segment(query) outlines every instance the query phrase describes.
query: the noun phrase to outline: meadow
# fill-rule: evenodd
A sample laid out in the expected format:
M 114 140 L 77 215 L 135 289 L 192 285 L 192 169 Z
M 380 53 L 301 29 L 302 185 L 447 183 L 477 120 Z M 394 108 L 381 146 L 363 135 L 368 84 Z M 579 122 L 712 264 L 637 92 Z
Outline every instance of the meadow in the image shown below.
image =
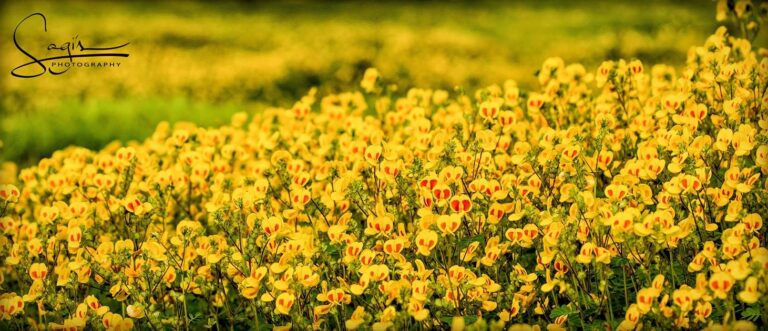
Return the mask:
M 609 330 L 764 330 L 768 322 L 768 234 L 763 215 L 768 215 L 768 55 L 762 30 L 768 20 L 768 2 L 719 0 L 703 10 L 665 2 L 634 4 L 620 2 L 515 4 L 419 3 L 396 6 L 392 3 L 231 3 L 215 6 L 192 3 L 163 4 L 150 12 L 134 3 L 107 8 L 97 3 L 45 4 L 47 11 L 68 17 L 76 30 L 96 27 L 97 34 L 74 36 L 113 46 L 130 33 L 132 62 L 119 70 L 3 81 L 3 156 L 0 175 L 0 330 L 506 330 L 510 331 Z M 47 34 L 33 41 L 67 40 L 69 31 L 58 32 L 51 14 Z M 5 13 L 23 11 L 24 5 L 7 5 Z
M 77 36 L 84 41 L 107 45 L 130 42 L 128 58 L 120 69 L 97 69 L 73 71 L 61 76 L 21 79 L 5 74 L 0 79 L 3 92 L 0 98 L 0 159 L 29 164 L 71 144 L 95 149 L 117 139 L 124 141 L 146 138 L 160 121 L 192 121 L 201 125 L 221 125 L 234 111 L 258 112 L 269 106 L 288 106 L 314 86 L 324 93 L 344 91 L 355 85 L 367 67 L 376 67 L 403 90 L 418 86 L 472 90 L 513 78 L 524 88 L 536 87 L 535 70 L 547 57 L 556 56 L 594 68 L 607 58 L 640 58 L 651 63 L 667 63 L 680 67 L 690 46 L 703 39 L 716 28 L 710 3 L 600 1 L 583 4 L 561 1 L 515 3 L 416 2 L 411 4 L 334 2 L 247 3 L 208 4 L 189 2 L 161 4 L 129 3 L 72 2 L 6 3 L 0 17 L 9 34 L 22 18 L 34 11 L 45 13 L 50 24 L 47 32 L 34 25 L 21 34 L 20 39 L 63 42 Z M 7 37 L 0 41 L 3 52 L 0 62 L 4 68 L 13 68 L 26 59 Z

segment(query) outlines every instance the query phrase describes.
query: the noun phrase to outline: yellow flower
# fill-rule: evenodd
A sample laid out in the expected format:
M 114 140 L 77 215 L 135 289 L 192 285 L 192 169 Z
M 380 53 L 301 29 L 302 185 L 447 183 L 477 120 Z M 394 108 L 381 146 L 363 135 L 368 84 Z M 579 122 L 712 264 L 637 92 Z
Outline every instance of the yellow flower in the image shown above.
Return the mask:
M 760 294 L 758 291 L 758 278 L 753 276 L 748 278 L 744 284 L 744 289 L 738 293 L 738 298 L 739 300 L 748 304 L 752 304 L 756 302 L 760 298 Z
M 291 201 L 292 205 L 300 210 L 303 210 L 305 205 L 309 202 L 311 198 L 310 191 L 304 188 L 299 187 L 295 187 L 291 192 Z
M 379 77 L 379 73 L 377 69 L 373 68 L 368 68 L 365 72 L 362 80 L 360 85 L 365 91 L 370 93 L 374 90 L 376 82 Z
M 643 288 L 638 291 L 637 296 L 637 306 L 640 311 L 644 314 L 649 312 L 652 306 L 654 301 L 658 295 L 658 290 L 651 288 Z
M 625 313 L 625 320 L 629 325 L 634 326 L 638 323 L 643 313 L 639 309 L 637 304 L 631 304 L 628 308 Z
M 60 213 L 58 209 L 59 208 L 57 208 L 53 206 L 48 206 L 50 207 L 44 207 L 40 209 L 40 215 L 42 222 L 40 223 L 44 224 L 48 224 L 53 222 L 58 219 Z
M 725 299 L 728 293 L 734 285 L 734 280 L 732 276 L 726 272 L 720 271 L 713 274 L 710 278 L 708 282 L 709 287 L 713 292 L 716 298 Z
M 144 317 L 145 316 L 145 312 L 144 308 L 140 305 L 129 305 L 127 306 L 126 307 L 126 312 L 128 316 L 134 319 L 140 319 Z
M 89 296 L 85 298 L 85 303 L 87 307 L 95 311 L 97 315 L 101 316 L 103 315 L 109 311 L 109 307 L 101 305 L 96 297 L 92 295 Z
M 20 196 L 19 190 L 16 186 L 9 184 L 0 184 L 0 201 L 11 202 L 16 202 Z
M 449 205 L 452 211 L 456 213 L 468 213 L 472 208 L 472 202 L 470 198 L 466 195 L 457 195 L 450 200 Z
M 67 235 L 68 243 L 68 247 L 71 252 L 73 252 L 78 248 L 80 247 L 80 242 L 82 238 L 82 231 L 79 226 L 77 226 L 69 229 Z
M 46 278 L 46 277 L 48 273 L 48 268 L 45 264 L 41 263 L 33 263 L 29 268 L 29 274 L 32 279 L 37 282 L 41 281 Z
M 456 232 L 459 228 L 461 226 L 462 218 L 461 214 L 452 214 L 450 215 L 440 215 L 437 220 L 437 227 L 445 234 L 452 234 Z
M 102 323 L 106 329 L 112 331 L 112 330 L 117 331 L 132 330 L 134 325 L 132 318 L 123 318 L 121 315 L 112 313 L 106 313 L 102 318 Z
M 636 76 L 642 74 L 644 70 L 641 61 L 637 60 L 632 60 L 627 65 L 632 75 Z
M 755 164 L 763 168 L 768 168 L 768 145 L 762 145 L 757 148 L 755 156 Z
M 748 124 L 743 124 L 739 126 L 738 131 L 734 133 L 731 144 L 735 150 L 735 155 L 739 156 L 748 155 L 754 147 L 756 142 L 755 137 L 757 132 L 753 127 Z
M 527 104 L 529 110 L 533 111 L 537 111 L 546 103 L 547 99 L 547 98 L 544 94 L 536 93 L 532 93 L 529 97 Z
M 407 312 L 417 321 L 423 321 L 429 317 L 429 310 L 424 308 L 423 302 L 416 300 L 411 300 L 408 304 Z
M 279 314 L 282 314 L 286 315 L 290 314 L 291 307 L 292 307 L 295 301 L 295 296 L 287 292 L 283 292 L 285 293 L 280 294 L 275 301 L 276 305 L 275 312 Z
M 63 321 L 63 324 L 53 323 L 49 323 L 49 327 L 53 330 L 64 330 L 71 331 L 84 329 L 86 325 L 86 320 L 83 318 L 68 318 Z
M 731 143 L 733 136 L 733 131 L 727 128 L 723 128 L 718 132 L 716 140 L 713 146 L 717 150 L 722 152 L 726 152 Z
M 486 121 L 490 122 L 494 120 L 499 112 L 501 107 L 501 103 L 497 101 L 487 101 L 480 104 L 478 112 L 482 118 Z
M 392 306 L 389 306 L 384 309 L 379 318 L 379 322 L 377 322 L 372 325 L 372 329 L 376 331 L 383 331 L 388 329 L 393 323 L 393 321 L 397 313 L 396 309 Z
M 111 287 L 110 289 L 110 293 L 115 300 L 120 301 L 124 301 L 129 295 L 129 291 L 128 287 L 121 282 L 119 282 Z
M 620 185 L 610 184 L 612 185 L 608 185 L 605 189 L 605 195 L 611 199 L 616 201 L 621 200 L 626 196 L 629 190 L 628 189 L 625 185 Z
M 275 236 L 279 232 L 283 225 L 283 221 L 280 217 L 274 216 L 263 221 L 261 225 L 263 230 L 267 235 L 271 237 Z
M 258 295 L 260 288 L 259 280 L 251 277 L 246 277 L 240 284 L 240 292 L 242 296 L 249 300 L 254 299 Z
M 628 209 L 614 215 L 610 218 L 605 221 L 608 225 L 610 225 L 612 230 L 616 232 L 626 232 L 634 230 L 634 218 L 637 213 L 634 209 Z
M 0 319 L 5 320 L 9 319 L 13 316 L 17 315 L 23 311 L 24 307 L 24 302 L 22 298 L 15 293 L 5 293 L 0 296 Z
M 152 208 L 152 205 L 148 203 L 140 201 L 138 197 L 134 196 L 124 198 L 123 205 L 126 210 L 134 214 L 141 216 L 153 209 Z
M 438 241 L 438 236 L 436 232 L 431 230 L 423 230 L 416 236 L 415 241 L 419 254 L 426 256 L 430 255 L 432 249 L 437 245 Z
M 755 213 L 751 213 L 742 219 L 742 224 L 744 224 L 744 227 L 746 231 L 754 233 L 761 229 L 762 227 L 762 219 L 760 215 Z
M 592 261 L 596 248 L 594 244 L 590 242 L 584 244 L 581 248 L 579 252 L 579 254 L 576 258 L 577 263 L 588 264 Z
M 607 82 L 609 75 L 614 68 L 615 65 L 613 61 L 605 61 L 598 67 L 596 77 L 597 86 L 598 88 L 602 87 Z
M 346 328 L 350 330 L 354 330 L 360 327 L 365 321 L 366 314 L 364 308 L 361 306 L 357 306 L 351 315 L 349 319 L 345 321 Z

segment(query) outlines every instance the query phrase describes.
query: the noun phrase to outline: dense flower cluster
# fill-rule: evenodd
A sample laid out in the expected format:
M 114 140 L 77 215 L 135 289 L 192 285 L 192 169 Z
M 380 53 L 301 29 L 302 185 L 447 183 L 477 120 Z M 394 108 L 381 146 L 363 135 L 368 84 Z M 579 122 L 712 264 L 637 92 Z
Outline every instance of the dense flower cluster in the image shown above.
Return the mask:
M 768 323 L 768 248 L 763 216 L 768 214 L 768 58 L 721 28 L 701 46 L 690 50 L 687 68 L 681 73 L 661 64 L 648 69 L 638 60 L 605 62 L 593 73 L 555 57 L 546 61 L 537 76 L 542 88 L 537 92 L 523 92 L 511 81 L 467 95 L 460 91 L 413 89 L 400 97 L 382 83 L 377 71 L 369 69 L 360 85 L 364 91 L 319 97 L 312 91 L 289 109 L 271 109 L 248 120 L 246 114 L 235 115 L 230 125 L 214 128 L 162 125 L 142 144 L 109 147 L 99 152 L 70 147 L 19 173 L 19 184 L 0 186 L 0 290 L 0 326 L 6 328 L 101 329 L 111 330 L 184 328 L 363 329 L 502 329 L 519 330 L 681 328 L 751 330 Z

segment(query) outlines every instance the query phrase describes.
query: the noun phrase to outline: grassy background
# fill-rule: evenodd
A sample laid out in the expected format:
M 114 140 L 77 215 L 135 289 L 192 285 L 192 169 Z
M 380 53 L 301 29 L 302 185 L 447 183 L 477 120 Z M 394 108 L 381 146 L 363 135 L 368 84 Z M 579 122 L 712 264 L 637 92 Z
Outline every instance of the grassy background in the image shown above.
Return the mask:
M 43 49 L 47 43 L 68 41 L 75 35 L 93 47 L 128 43 L 129 58 L 117 69 L 74 69 L 63 75 L 19 80 L 6 72 L 26 60 L 8 37 L 0 39 L 0 64 L 6 74 L 0 75 L 0 159 L 28 164 L 70 144 L 98 148 L 113 140 L 141 139 L 150 134 L 159 121 L 193 121 L 204 126 L 224 124 L 235 111 L 257 112 L 266 105 L 287 106 L 314 85 L 327 93 L 355 87 L 365 67 L 376 66 L 385 78 L 404 88 L 415 86 L 450 89 L 458 85 L 470 89 L 514 79 L 526 88 L 536 87 L 533 74 L 547 57 L 560 56 L 568 63 L 581 62 L 591 71 L 605 59 L 638 58 L 648 64 L 665 63 L 680 66 L 689 47 L 701 44 L 716 27 L 713 1 L 558 1 L 494 2 L 420 2 L 403 4 L 390 2 L 310 2 L 205 4 L 196 2 L 145 3 L 91 2 L 30 2 L 4 3 L 0 17 L 5 36 L 9 36 L 20 19 L 33 12 L 43 12 L 48 18 L 48 32 L 44 32 L 38 22 L 29 23 L 20 38 L 29 48 Z M 766 46 L 764 38 L 757 43 Z

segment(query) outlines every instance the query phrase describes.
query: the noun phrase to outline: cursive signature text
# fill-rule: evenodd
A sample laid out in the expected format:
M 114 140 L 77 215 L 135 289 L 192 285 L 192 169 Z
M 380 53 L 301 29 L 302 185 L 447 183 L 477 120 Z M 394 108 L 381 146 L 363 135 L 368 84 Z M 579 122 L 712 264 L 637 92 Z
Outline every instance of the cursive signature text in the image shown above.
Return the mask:
M 58 45 L 54 43 L 48 44 L 47 51 L 59 51 L 66 52 L 66 54 L 46 57 L 42 57 L 34 55 L 19 43 L 17 36 L 20 27 L 29 19 L 35 17 L 41 17 L 43 29 L 47 33 L 47 18 L 41 13 L 33 13 L 20 21 L 14 30 L 13 37 L 14 44 L 19 51 L 28 57 L 30 61 L 20 65 L 11 70 L 11 74 L 16 77 L 23 78 L 31 78 L 41 76 L 47 72 L 53 75 L 59 75 L 65 73 L 74 66 L 62 66 L 67 68 L 59 71 L 53 69 L 45 64 L 59 60 L 67 60 L 71 63 L 74 63 L 76 59 L 91 58 L 118 57 L 129 57 L 128 53 L 109 52 L 125 47 L 128 43 L 112 47 L 86 47 L 80 39 L 76 36 L 69 42 L 65 42 Z M 18 73 L 20 70 L 31 66 L 38 69 L 33 73 L 29 74 Z

